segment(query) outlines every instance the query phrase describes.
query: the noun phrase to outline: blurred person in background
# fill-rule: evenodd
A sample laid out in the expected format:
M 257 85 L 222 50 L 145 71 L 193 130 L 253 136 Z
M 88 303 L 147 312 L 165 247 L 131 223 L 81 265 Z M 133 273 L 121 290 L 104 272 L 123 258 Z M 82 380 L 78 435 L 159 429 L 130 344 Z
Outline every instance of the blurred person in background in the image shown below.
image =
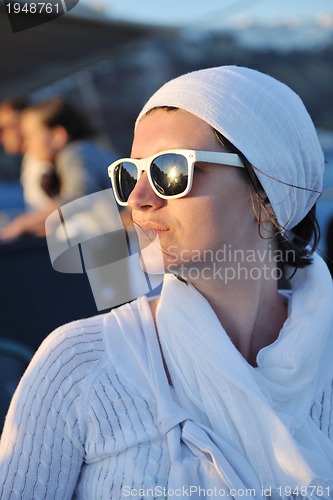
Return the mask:
M 52 169 L 43 172 L 40 178 L 40 187 L 46 196 L 45 203 L 39 205 L 36 209 L 19 216 L 2 229 L 0 233 L 0 240 L 6 240 L 14 238 L 26 233 L 45 235 L 44 223 L 47 216 L 62 204 L 84 196 L 110 187 L 105 170 L 114 157 L 113 152 L 101 146 L 94 138 L 94 133 L 88 121 L 78 109 L 60 97 L 56 97 L 26 108 L 20 112 L 20 132 L 23 143 L 22 147 L 25 155 L 34 159 L 40 166 L 51 165 Z M 29 178 L 29 172 L 23 172 L 22 177 L 25 179 Z
M 48 161 L 41 161 L 28 153 L 24 153 L 23 138 L 21 128 L 21 119 L 22 113 L 28 106 L 29 101 L 27 97 L 23 96 L 17 96 L 4 100 L 0 105 L 0 142 L 6 155 L 10 156 L 21 157 L 20 181 L 23 189 L 24 204 L 27 210 L 44 208 L 57 193 L 59 183 L 52 163 Z
M 0 141 L 4 151 L 8 155 L 20 156 L 22 153 L 22 136 L 20 128 L 20 115 L 27 105 L 27 100 L 23 97 L 15 97 L 5 100 L 0 103 Z

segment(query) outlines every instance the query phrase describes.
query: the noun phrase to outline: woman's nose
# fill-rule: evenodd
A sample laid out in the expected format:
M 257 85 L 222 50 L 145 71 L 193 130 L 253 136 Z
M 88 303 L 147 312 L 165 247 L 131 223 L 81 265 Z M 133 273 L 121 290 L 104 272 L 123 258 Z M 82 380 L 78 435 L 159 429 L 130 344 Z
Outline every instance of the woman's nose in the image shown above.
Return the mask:
M 143 173 L 136 184 L 128 199 L 128 205 L 133 209 L 140 210 L 147 208 L 151 208 L 155 209 L 159 208 L 164 205 L 165 200 L 156 195 L 151 186 L 148 179 L 147 173 L 143 171 Z

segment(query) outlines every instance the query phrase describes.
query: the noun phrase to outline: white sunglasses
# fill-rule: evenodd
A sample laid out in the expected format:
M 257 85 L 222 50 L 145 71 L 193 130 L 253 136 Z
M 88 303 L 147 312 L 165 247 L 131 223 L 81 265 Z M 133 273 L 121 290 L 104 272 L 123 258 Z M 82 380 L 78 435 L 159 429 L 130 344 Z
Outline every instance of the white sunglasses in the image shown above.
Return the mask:
M 115 161 L 108 168 L 108 174 L 111 179 L 114 195 L 119 205 L 124 206 L 128 206 L 128 199 L 136 184 L 143 172 L 147 173 L 148 179 L 151 187 L 156 195 L 163 199 L 174 199 L 186 196 L 190 191 L 192 186 L 194 167 L 196 162 L 216 163 L 218 164 L 237 167 L 244 167 L 238 155 L 233 153 L 204 151 L 181 149 L 174 149 L 160 152 L 147 158 L 140 159 L 124 158 Z

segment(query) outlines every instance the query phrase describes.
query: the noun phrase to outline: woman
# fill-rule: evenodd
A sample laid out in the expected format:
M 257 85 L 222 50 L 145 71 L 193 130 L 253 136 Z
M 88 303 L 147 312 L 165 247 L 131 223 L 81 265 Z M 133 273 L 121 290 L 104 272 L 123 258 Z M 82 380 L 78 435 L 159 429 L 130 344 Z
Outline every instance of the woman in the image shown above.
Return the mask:
M 332 498 L 333 458 L 332 429 L 332 281 L 324 262 L 314 253 L 317 237 L 313 208 L 321 189 L 324 161 L 314 127 L 300 99 L 284 84 L 253 70 L 231 66 L 204 70 L 184 75 L 166 84 L 149 100 L 138 117 L 130 159 L 116 161 L 109 169 L 117 202 L 130 206 L 142 246 L 153 240 L 162 252 L 166 271 L 161 296 L 149 302 L 145 296 L 104 315 L 63 326 L 42 344 L 17 390 L 7 417 L 1 445 L 1 472 L 2 498 L 119 498 L 222 497 L 245 498 Z M 290 281 L 291 292 L 278 291 L 281 263 Z
M 44 194 L 42 206 L 21 215 L 0 231 L 0 239 L 10 239 L 25 233 L 45 234 L 44 222 L 47 216 L 63 204 L 109 187 L 105 175 L 105 168 L 114 158 L 114 154 L 97 143 L 93 136 L 93 132 L 88 122 L 79 110 L 61 97 L 56 97 L 32 106 L 27 107 L 21 114 L 20 122 L 25 154 L 29 159 L 33 158 L 23 170 L 22 174 L 24 183 L 36 185 L 36 179 L 40 179 L 39 193 L 42 189 Z M 30 193 L 30 197 L 38 191 L 34 188 Z

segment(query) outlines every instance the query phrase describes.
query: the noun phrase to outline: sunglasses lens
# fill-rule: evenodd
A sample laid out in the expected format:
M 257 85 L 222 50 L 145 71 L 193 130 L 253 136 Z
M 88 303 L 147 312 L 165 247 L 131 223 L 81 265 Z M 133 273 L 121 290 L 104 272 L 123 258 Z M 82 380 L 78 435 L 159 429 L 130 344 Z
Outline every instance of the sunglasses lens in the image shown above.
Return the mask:
M 137 168 L 135 164 L 130 162 L 123 162 L 118 164 L 115 170 L 114 175 L 115 185 L 119 199 L 124 202 L 127 202 L 130 195 L 134 188 L 136 184 L 138 175 Z
M 183 193 L 186 189 L 188 182 L 188 168 L 187 159 L 183 156 L 179 154 L 169 153 L 159 155 L 152 163 L 150 169 L 152 181 L 157 191 L 161 194 L 167 196 L 177 195 Z

